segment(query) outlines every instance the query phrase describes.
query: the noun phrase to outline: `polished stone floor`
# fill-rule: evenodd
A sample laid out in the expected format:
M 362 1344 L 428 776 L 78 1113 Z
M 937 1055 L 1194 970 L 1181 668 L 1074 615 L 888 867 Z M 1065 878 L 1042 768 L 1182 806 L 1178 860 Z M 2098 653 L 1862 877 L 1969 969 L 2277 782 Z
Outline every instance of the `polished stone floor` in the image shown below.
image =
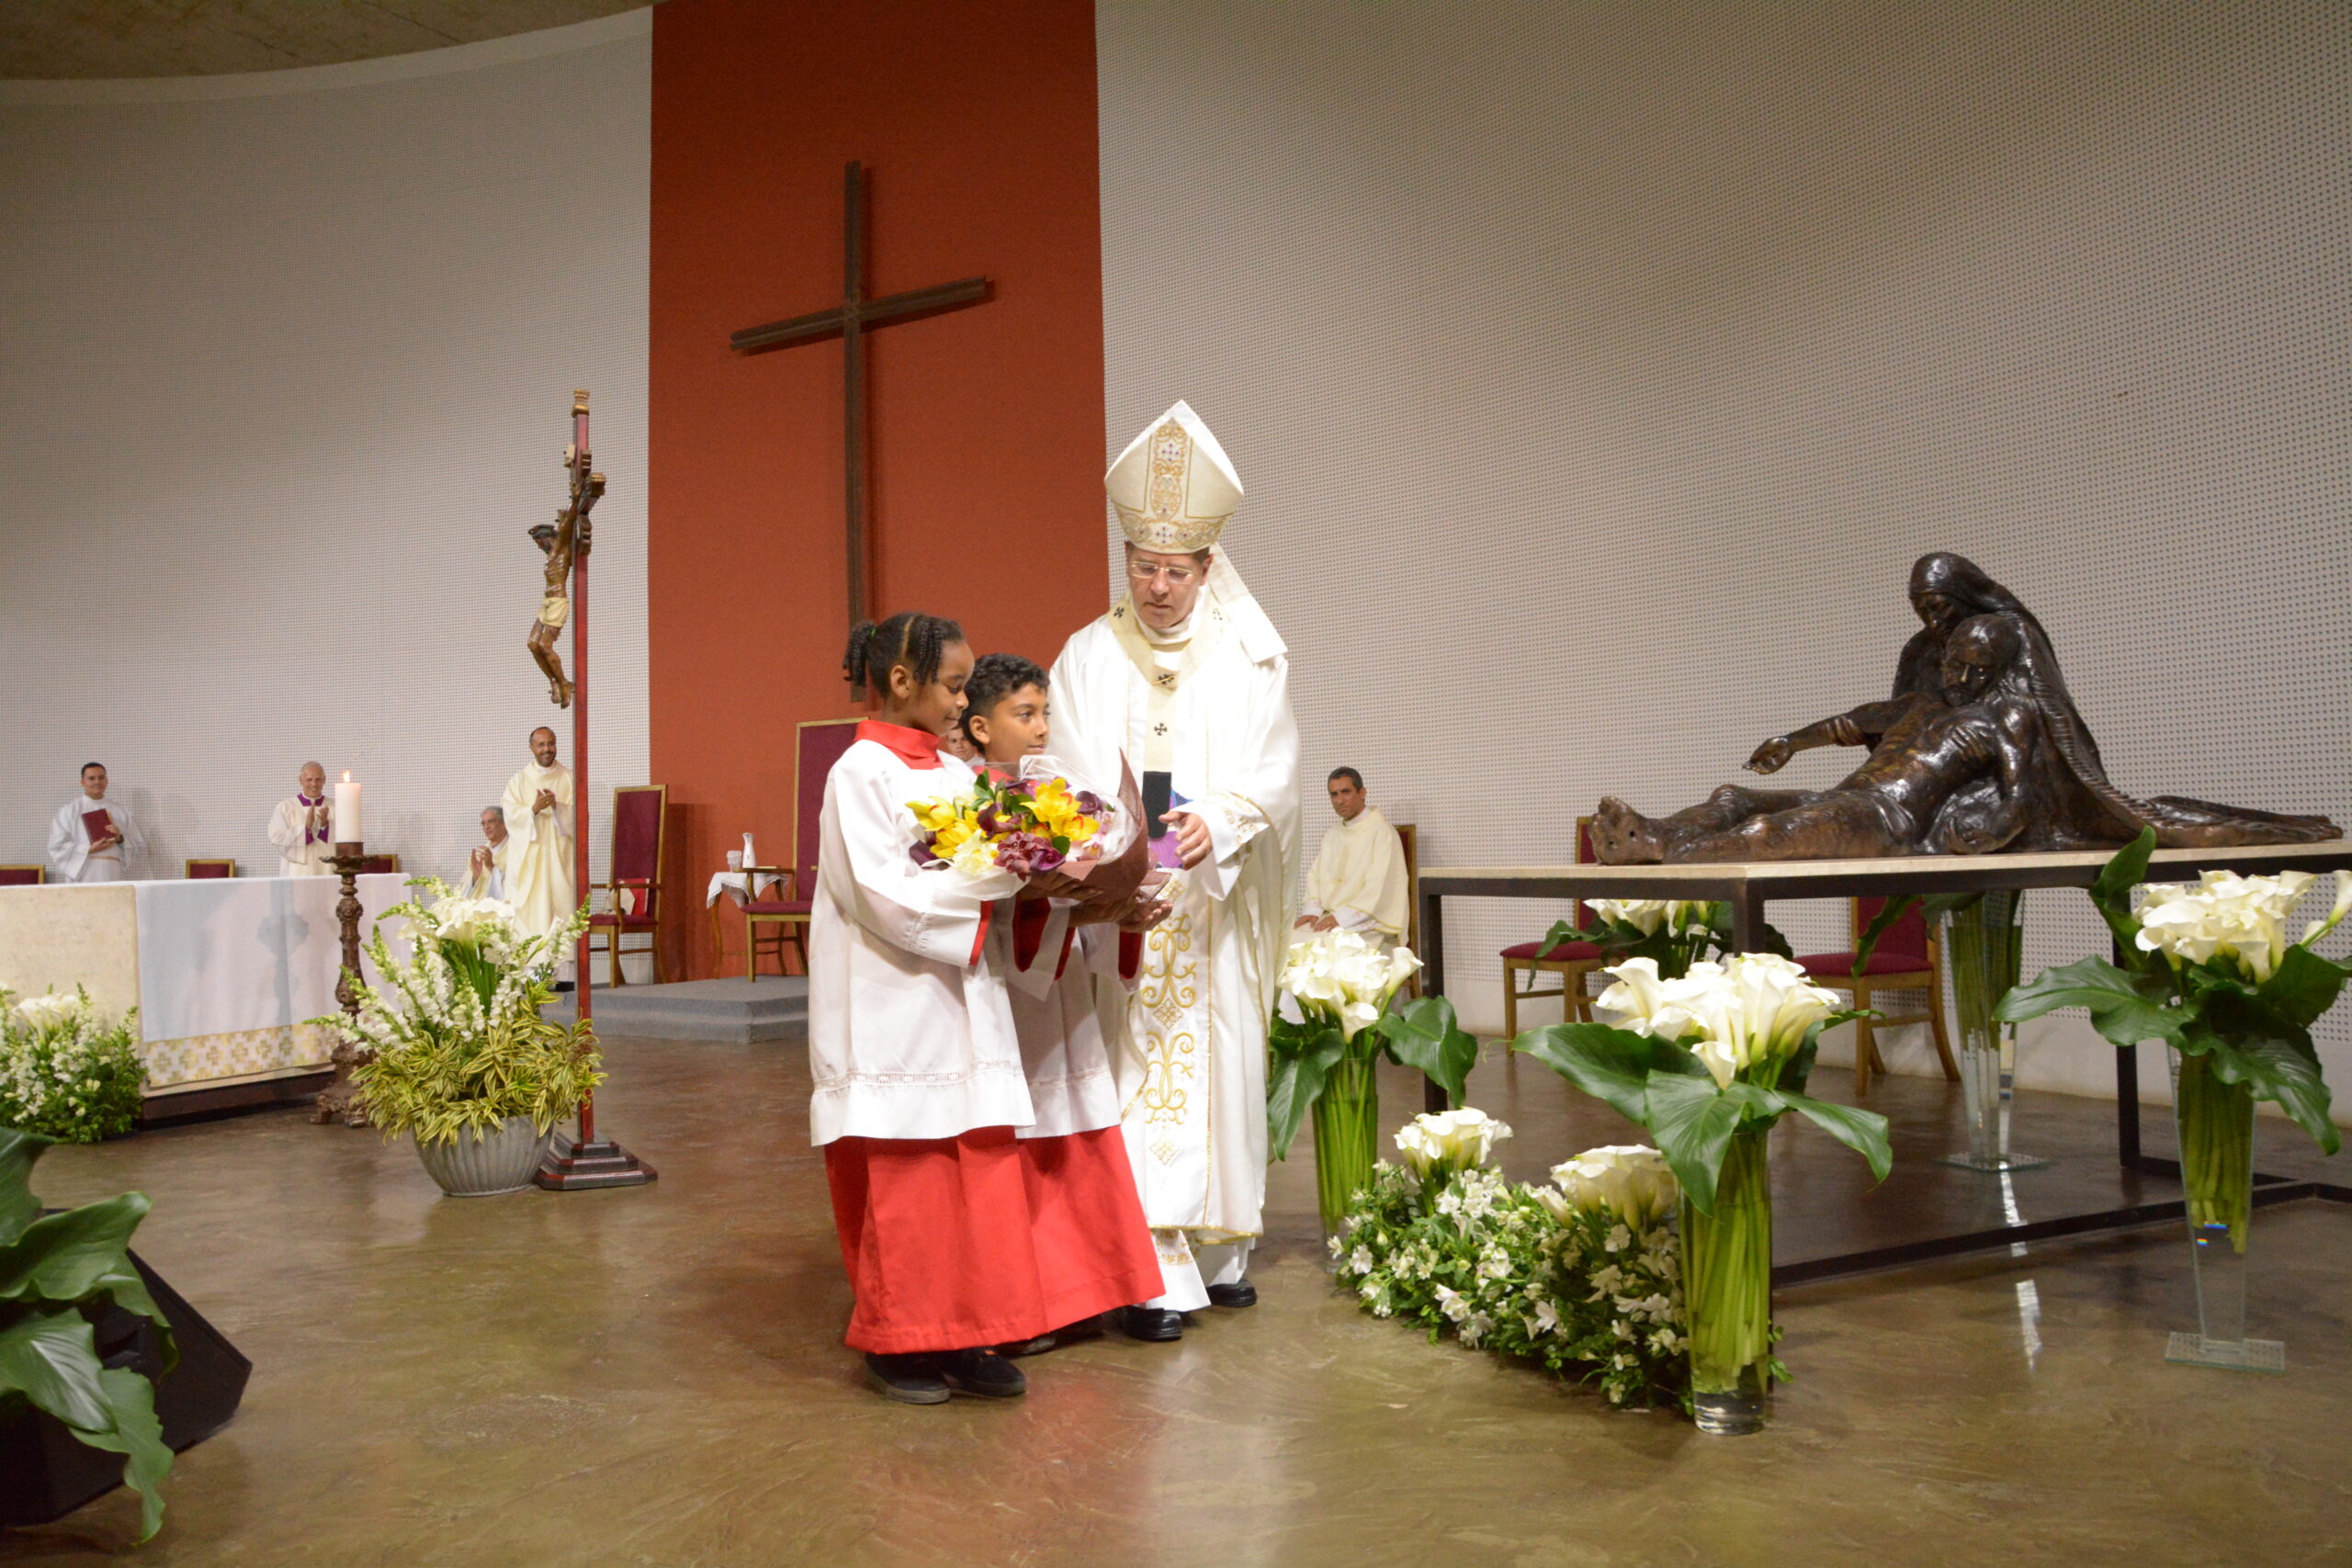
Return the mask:
M 614 1041 L 605 1126 L 661 1168 L 662 1181 L 637 1191 L 443 1201 L 405 1147 L 277 1112 L 53 1153 L 40 1172 L 52 1203 L 139 1186 L 156 1200 L 140 1248 L 256 1363 L 239 1419 L 175 1466 L 164 1535 L 133 1552 L 133 1506 L 119 1493 L 53 1527 L 0 1536 L 0 1561 L 293 1565 L 802 1564 L 1510 1565 L 2325 1563 L 2352 1562 L 2352 1207 L 2304 1202 L 2262 1212 L 2255 1235 L 2258 1330 L 2288 1342 L 2287 1378 L 2167 1367 L 2165 1333 L 2194 1321 L 2185 1243 L 2171 1225 L 1789 1289 L 1779 1297 L 1792 1383 L 1762 1438 L 1707 1440 L 1677 1418 L 1609 1413 L 1591 1395 L 1358 1314 L 1317 1269 L 1306 1151 L 1275 1170 L 1259 1309 L 1206 1314 L 1175 1348 L 1105 1340 L 1032 1361 L 1025 1401 L 910 1410 L 866 1393 L 837 1338 L 849 1305 L 803 1116 L 808 1078 L 798 1047 Z M 1906 1156 L 1885 1188 L 1858 1190 L 1859 1161 L 1803 1127 L 1775 1144 L 1784 1249 L 1824 1251 L 2003 1208 L 2000 1185 L 1927 1163 L 1959 1136 L 1951 1090 L 1902 1079 L 1873 1090 Z M 2044 1095 L 2020 1104 L 2017 1143 L 2060 1160 L 2006 1196 L 2031 1213 L 2097 1204 L 2113 1189 L 2111 1106 Z M 1480 1069 L 1473 1099 L 1518 1126 L 1508 1164 L 1523 1177 L 1590 1143 L 1630 1141 L 1631 1129 L 1534 1066 Z M 1419 1100 L 1400 1075 L 1384 1091 L 1398 1118 Z

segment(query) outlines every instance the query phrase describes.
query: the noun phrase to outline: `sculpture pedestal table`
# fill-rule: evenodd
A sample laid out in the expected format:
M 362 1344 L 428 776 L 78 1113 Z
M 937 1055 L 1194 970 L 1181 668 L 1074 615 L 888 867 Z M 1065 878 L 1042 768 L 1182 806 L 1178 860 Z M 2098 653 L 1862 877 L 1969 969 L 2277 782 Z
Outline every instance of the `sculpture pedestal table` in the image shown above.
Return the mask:
M 1777 900 L 1837 899 L 2033 888 L 2089 888 L 2110 858 L 2111 851 L 1810 861 L 1624 865 L 1587 864 L 1510 867 L 1424 867 L 1419 876 L 1425 994 L 1444 995 L 1443 901 L 1449 897 L 1518 898 L 1560 901 L 1601 898 L 1694 899 L 1728 902 L 1733 914 L 1734 946 L 1742 952 L 1758 949 L 1767 904 Z M 2185 1217 L 2183 1201 L 2141 1204 L 1916 1241 L 1775 1268 L 1776 1285 L 1835 1277 L 2036 1240 Z M 2352 839 L 2305 844 L 2158 851 L 2150 864 L 2150 880 L 2193 881 L 2206 868 L 2263 875 L 2290 869 L 2320 874 L 2352 868 Z M 2177 1179 L 2178 1163 L 2142 1153 L 2137 1047 L 2116 1049 L 2118 1154 L 2126 1170 Z M 2266 1204 L 2307 1197 L 2352 1198 L 2345 1189 L 2257 1175 L 2255 1202 Z M 1445 1110 L 1443 1092 L 1431 1083 L 1427 1089 L 1429 1110 Z

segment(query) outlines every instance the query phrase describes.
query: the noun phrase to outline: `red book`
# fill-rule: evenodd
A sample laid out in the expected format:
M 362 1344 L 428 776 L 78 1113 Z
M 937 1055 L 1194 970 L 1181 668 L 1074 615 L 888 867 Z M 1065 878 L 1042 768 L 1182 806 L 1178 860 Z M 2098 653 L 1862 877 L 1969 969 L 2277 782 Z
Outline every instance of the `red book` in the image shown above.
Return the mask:
M 94 843 L 115 830 L 109 813 L 104 808 L 85 811 L 81 816 L 90 841 Z

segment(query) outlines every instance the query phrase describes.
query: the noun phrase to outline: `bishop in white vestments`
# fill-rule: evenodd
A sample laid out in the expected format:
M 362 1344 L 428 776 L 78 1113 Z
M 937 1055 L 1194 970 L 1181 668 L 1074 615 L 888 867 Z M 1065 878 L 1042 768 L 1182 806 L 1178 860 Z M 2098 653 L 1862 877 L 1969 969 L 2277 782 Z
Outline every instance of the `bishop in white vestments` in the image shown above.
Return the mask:
M 86 763 L 81 773 L 82 794 L 61 808 L 52 820 L 47 845 L 48 858 L 57 881 L 87 884 L 129 880 L 131 863 L 144 852 L 143 840 L 128 809 L 107 799 L 108 777 L 103 763 Z M 103 824 L 93 830 L 93 818 L 103 812 Z
M 541 726 L 529 737 L 533 761 L 512 777 L 501 800 L 508 839 L 504 874 L 507 900 L 517 910 L 516 926 L 526 936 L 546 935 L 568 920 L 578 907 L 574 862 L 574 787 L 572 772 L 557 761 L 557 739 L 552 729 Z
M 1145 937 L 1140 982 L 1132 998 L 1102 987 L 1131 1163 L 1161 1261 L 1163 1293 L 1127 1316 L 1145 1337 L 1174 1338 L 1185 1310 L 1255 1302 L 1245 1274 L 1250 1249 L 1261 1232 L 1266 1162 L 1265 1034 L 1290 918 L 1298 852 L 1298 738 L 1287 694 L 1287 648 L 1216 543 L 1242 487 L 1212 433 L 1182 401 L 1130 444 L 1105 478 L 1126 539 L 1128 594 L 1069 639 L 1051 673 L 1056 751 L 1093 778 L 1117 778 L 1123 752 L 1143 781 L 1147 816 L 1156 818 L 1155 859 L 1179 866 L 1165 893 L 1173 912 Z
M 277 804 L 267 833 L 282 860 L 277 874 L 288 876 L 332 875 L 333 868 L 328 863 L 333 852 L 332 806 L 327 795 L 323 766 L 313 761 L 303 764 L 298 773 L 298 794 Z
M 1347 766 L 1332 772 L 1326 785 L 1340 823 L 1322 836 L 1296 925 L 1318 931 L 1347 929 L 1383 947 L 1392 947 L 1405 937 L 1409 913 L 1409 875 L 1399 834 L 1377 808 L 1367 804 L 1362 774 Z

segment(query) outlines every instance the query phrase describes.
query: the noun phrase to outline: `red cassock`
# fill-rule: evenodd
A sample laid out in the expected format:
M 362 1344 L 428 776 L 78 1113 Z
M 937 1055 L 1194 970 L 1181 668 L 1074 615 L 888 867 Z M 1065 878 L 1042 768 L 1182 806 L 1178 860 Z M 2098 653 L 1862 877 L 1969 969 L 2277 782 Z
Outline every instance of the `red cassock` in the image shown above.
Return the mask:
M 1061 1136 L 1020 1140 L 1009 1127 L 974 1129 L 950 1140 L 891 1140 L 846 1137 L 826 1145 L 827 1172 L 845 1266 L 856 1300 L 845 1342 L 856 1350 L 892 1353 L 956 1349 L 1025 1339 L 1158 1292 L 1160 1275 L 1118 1127 Z

